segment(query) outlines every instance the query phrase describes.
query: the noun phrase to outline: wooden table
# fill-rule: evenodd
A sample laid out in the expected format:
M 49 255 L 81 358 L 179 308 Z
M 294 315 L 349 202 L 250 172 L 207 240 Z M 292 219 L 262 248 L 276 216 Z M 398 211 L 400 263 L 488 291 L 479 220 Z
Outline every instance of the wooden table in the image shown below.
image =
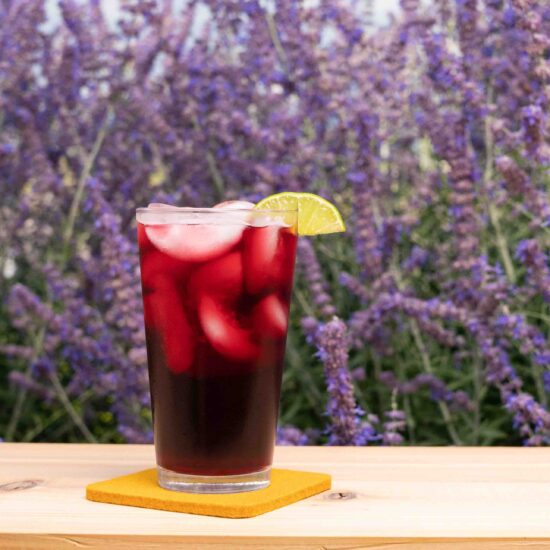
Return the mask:
M 237 520 L 198 516 L 89 502 L 84 497 L 85 484 L 153 466 L 154 458 L 152 446 L 122 445 L 0 444 L 0 550 L 102 548 L 112 550 L 142 548 L 185 548 L 214 550 L 299 549 L 333 550 L 398 548 L 402 550 L 485 549 L 550 549 L 550 449 L 486 448 L 348 448 L 341 447 L 277 448 L 275 461 L 277 466 L 331 473 L 333 477 L 333 489 L 329 492 L 255 518 Z

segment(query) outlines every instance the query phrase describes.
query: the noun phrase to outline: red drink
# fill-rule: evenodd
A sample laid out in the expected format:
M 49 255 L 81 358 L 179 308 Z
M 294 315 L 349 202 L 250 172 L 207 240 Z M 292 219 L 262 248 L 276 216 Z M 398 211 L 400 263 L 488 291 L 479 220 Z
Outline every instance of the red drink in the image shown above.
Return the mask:
M 142 284 L 155 441 L 160 484 L 168 488 L 206 492 L 222 492 L 260 488 L 268 484 L 273 452 L 296 246 L 295 213 L 269 214 L 246 210 L 149 208 L 138 210 L 138 237 L 140 249 Z

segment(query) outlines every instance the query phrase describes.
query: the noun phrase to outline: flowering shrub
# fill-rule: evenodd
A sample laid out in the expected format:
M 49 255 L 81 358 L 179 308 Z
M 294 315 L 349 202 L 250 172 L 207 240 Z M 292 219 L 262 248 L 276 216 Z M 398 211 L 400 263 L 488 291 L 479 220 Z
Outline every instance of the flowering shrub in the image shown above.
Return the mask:
M 290 444 L 319 443 L 357 445 L 372 443 L 544 444 L 549 442 L 550 342 L 550 200 L 547 192 L 550 6 L 542 0 L 438 0 L 426 10 L 415 0 L 401 0 L 401 13 L 386 29 L 373 27 L 368 2 L 277 0 L 190 0 L 183 8 L 152 0 L 125 0 L 116 28 L 105 19 L 98 1 L 60 0 L 61 19 L 57 27 L 46 26 L 43 0 L 19 0 L 0 3 L 0 286 L 2 298 L 0 328 L 0 434 L 7 440 L 65 439 L 150 441 L 146 364 L 134 216 L 134 207 L 154 201 L 200 206 L 235 197 L 253 200 L 281 190 L 311 190 L 337 202 L 349 224 L 347 235 L 301 241 L 283 392 L 280 442 Z

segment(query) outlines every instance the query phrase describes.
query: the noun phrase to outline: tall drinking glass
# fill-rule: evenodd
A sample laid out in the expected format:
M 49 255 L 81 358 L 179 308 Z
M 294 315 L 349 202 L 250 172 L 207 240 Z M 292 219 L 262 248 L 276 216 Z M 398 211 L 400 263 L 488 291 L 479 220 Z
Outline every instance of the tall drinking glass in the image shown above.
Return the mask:
M 284 353 L 297 240 L 297 211 L 260 211 L 248 209 L 149 207 L 137 209 L 138 235 L 151 397 L 159 484 L 166 489 L 202 493 L 223 493 L 255 490 L 269 485 L 276 430 Z

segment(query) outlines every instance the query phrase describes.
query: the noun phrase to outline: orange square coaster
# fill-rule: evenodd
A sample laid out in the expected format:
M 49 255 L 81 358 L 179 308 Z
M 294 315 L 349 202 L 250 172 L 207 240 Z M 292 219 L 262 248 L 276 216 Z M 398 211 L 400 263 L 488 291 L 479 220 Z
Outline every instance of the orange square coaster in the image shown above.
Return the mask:
M 88 485 L 86 489 L 86 498 L 93 501 L 186 513 L 232 518 L 244 518 L 256 516 L 287 505 L 325 491 L 331 488 L 331 478 L 328 474 L 279 469 L 273 469 L 271 475 L 271 484 L 267 488 L 248 492 L 229 494 L 197 494 L 172 491 L 161 488 L 157 482 L 157 469 L 149 469 L 135 473 Z

